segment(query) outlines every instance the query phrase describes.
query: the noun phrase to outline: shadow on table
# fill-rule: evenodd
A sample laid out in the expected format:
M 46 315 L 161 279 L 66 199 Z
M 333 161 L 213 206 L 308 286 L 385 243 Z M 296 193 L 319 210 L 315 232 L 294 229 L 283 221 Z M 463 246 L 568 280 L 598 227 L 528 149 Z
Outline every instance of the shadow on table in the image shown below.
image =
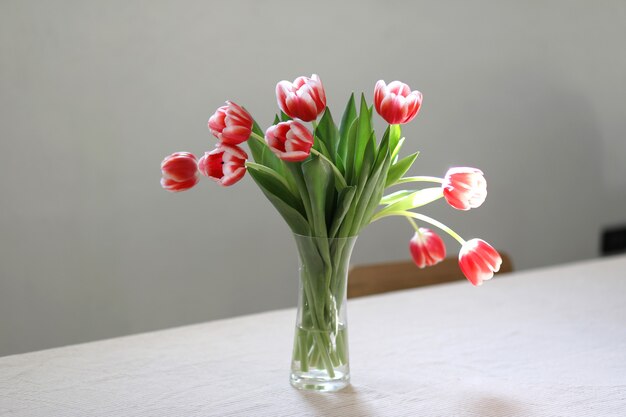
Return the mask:
M 468 414 L 485 417 L 502 417 L 500 416 L 514 417 L 519 416 L 519 417 L 531 415 L 530 411 L 521 403 L 519 401 L 508 398 L 502 398 L 494 396 L 483 396 L 471 400 L 461 405 L 462 408 L 467 410 Z
M 372 401 L 372 392 L 350 386 L 336 393 L 323 393 L 303 391 L 298 391 L 300 397 L 309 404 L 310 408 L 314 410 L 316 414 L 324 417 L 343 416 L 375 417 L 380 415 L 380 408 L 374 409 L 367 403 Z M 527 417 L 535 414 L 522 403 L 512 398 L 505 398 L 492 395 L 478 395 L 454 405 L 452 402 L 445 406 L 452 415 L 491 417 Z
M 340 391 L 333 393 L 326 393 L 322 394 L 317 392 L 298 391 L 301 397 L 314 409 L 322 416 L 338 416 L 353 415 L 363 417 L 374 417 L 379 415 L 366 404 L 365 393 L 361 390 L 352 386 L 348 387 Z

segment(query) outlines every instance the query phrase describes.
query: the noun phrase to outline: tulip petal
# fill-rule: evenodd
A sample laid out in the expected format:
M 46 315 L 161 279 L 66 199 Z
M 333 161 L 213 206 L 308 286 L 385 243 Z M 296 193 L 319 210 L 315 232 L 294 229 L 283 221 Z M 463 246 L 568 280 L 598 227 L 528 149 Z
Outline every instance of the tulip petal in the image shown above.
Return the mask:
M 464 243 L 459 254 L 459 265 L 463 273 L 470 282 L 476 286 L 481 285 L 483 281 L 491 279 L 494 273 L 499 270 L 502 262 L 501 258 L 497 251 L 490 245 L 482 239 L 472 239 Z
M 384 80 L 380 80 L 375 84 L 374 99 L 374 103 L 376 110 L 381 117 L 390 124 L 404 124 L 410 122 L 417 114 L 421 105 L 422 97 L 421 93 L 417 91 L 411 91 L 409 86 L 399 81 L 394 81 L 387 85 L 385 84 Z
M 449 205 L 458 210 L 467 210 L 479 207 L 485 201 L 487 194 L 487 184 L 482 172 L 476 168 L 466 167 L 456 167 L 448 170 L 445 176 L 442 186 L 444 196 Z
M 314 120 L 324 111 L 326 104 L 326 98 L 324 89 L 320 79 L 315 73 L 310 79 L 302 76 L 295 79 L 293 83 L 286 81 L 279 82 L 276 87 L 276 96 L 279 107 L 282 111 L 293 119 L 299 119 L 305 121 L 310 121 Z

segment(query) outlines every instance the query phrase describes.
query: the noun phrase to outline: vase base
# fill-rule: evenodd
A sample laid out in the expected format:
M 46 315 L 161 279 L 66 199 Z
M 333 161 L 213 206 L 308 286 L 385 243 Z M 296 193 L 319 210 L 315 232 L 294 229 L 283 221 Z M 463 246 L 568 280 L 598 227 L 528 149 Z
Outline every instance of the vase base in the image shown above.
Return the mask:
M 301 390 L 325 392 L 333 392 L 338 391 L 346 387 L 350 384 L 350 374 L 337 373 L 334 378 L 330 379 L 325 373 L 320 373 L 320 375 L 316 375 L 311 372 L 301 374 L 291 373 L 290 380 L 291 385 L 297 389 Z

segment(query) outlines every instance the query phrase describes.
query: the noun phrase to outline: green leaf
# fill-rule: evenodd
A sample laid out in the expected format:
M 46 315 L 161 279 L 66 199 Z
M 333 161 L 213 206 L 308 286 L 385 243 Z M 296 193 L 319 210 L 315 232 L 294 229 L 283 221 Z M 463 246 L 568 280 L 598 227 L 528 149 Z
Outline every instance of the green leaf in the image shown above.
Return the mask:
M 374 152 L 372 142 L 368 141 L 363 155 L 370 155 L 372 156 L 364 159 L 361 172 L 356 176 L 358 177 L 354 179 L 357 181 L 357 197 L 359 200 L 359 205 L 360 203 L 362 194 L 370 177 L 370 169 L 372 168 L 373 158 Z
M 392 153 L 392 165 L 395 165 L 397 162 L 398 158 L 398 154 L 405 140 L 404 136 L 403 138 L 400 139 L 393 152 Z
M 302 163 L 302 171 L 308 192 L 311 204 L 311 211 L 315 234 L 318 237 L 327 237 L 326 214 L 326 202 L 329 189 L 334 190 L 334 175 L 331 168 L 326 161 L 316 156 L 312 156 L 311 158 Z
M 345 164 L 345 178 L 348 184 L 353 184 L 355 177 L 355 159 L 357 136 L 358 123 L 358 119 L 355 119 L 350 127 L 346 141 L 347 141 L 347 150 L 346 155 L 344 160 Z
M 327 107 L 315 130 L 315 135 L 319 142 L 324 145 L 327 151 L 324 155 L 334 162 L 335 160 L 338 138 L 339 134 L 336 126 L 332 118 L 331 112 Z
M 277 172 L 283 177 L 285 172 L 284 164 L 269 148 L 266 144 L 261 142 L 254 138 L 250 138 L 247 142 L 252 154 L 254 161 L 258 163 L 266 166 Z M 265 136 L 258 124 L 254 120 L 252 131 L 261 137 Z
M 292 231 L 297 234 L 304 235 L 311 235 L 311 231 L 309 225 L 306 220 L 299 211 L 292 207 L 281 198 L 271 192 L 266 186 L 268 184 L 265 180 L 264 175 L 253 168 L 248 170 L 250 174 L 264 194 L 277 210 L 284 219 Z
M 316 141 L 314 148 L 328 158 L 330 158 L 329 153 L 329 151 L 325 144 L 321 141 Z
M 286 169 L 292 174 L 287 176 L 296 184 L 297 194 L 299 195 L 305 210 L 306 217 L 309 221 L 310 224 L 312 224 L 312 219 L 311 204 L 305 180 L 301 168 L 302 162 L 285 162 Z
M 339 192 L 337 199 L 337 206 L 334 214 L 332 223 L 330 229 L 329 237 L 336 237 L 337 233 L 342 225 L 345 218 L 351 206 L 351 204 L 356 192 L 356 186 L 348 186 Z
M 376 156 L 376 160 L 374 164 L 373 171 L 377 170 L 386 160 L 389 153 L 389 129 L 387 129 L 382 139 Z
M 292 118 L 286 114 L 282 111 L 281 110 L 280 115 L 281 121 L 284 122 L 291 120 L 292 120 Z
M 264 133 L 263 131 L 256 121 L 253 118 L 253 122 L 252 131 L 262 137 L 264 137 Z
M 394 165 L 389 169 L 389 173 L 387 177 L 386 183 L 386 187 L 394 185 L 408 170 L 412 165 L 420 152 L 416 152 L 400 160 Z
M 423 189 L 413 192 L 379 211 L 376 215 L 377 217 L 393 212 L 405 211 L 421 207 L 434 201 L 442 197 L 443 193 L 441 186 Z
M 392 204 L 401 199 L 413 193 L 415 191 L 409 190 L 402 190 L 389 194 L 385 196 L 380 200 L 380 204 L 383 205 L 388 205 Z
M 357 235 L 363 227 L 369 223 L 369 219 L 374 210 L 378 205 L 383 193 L 386 176 L 390 161 L 390 154 L 385 144 L 381 143 L 385 149 L 385 155 L 381 164 L 377 166 L 375 165 L 362 192 L 359 196 L 358 204 L 351 227 L 351 235 Z
M 345 164 L 347 160 L 348 141 L 349 131 L 357 116 L 354 95 L 352 92 L 343 114 L 339 130 L 339 142 L 337 146 L 337 155 Z M 340 168 L 346 174 L 345 165 Z
M 392 159 L 397 155 L 400 149 L 401 145 L 401 141 L 403 142 L 403 138 L 401 139 L 401 126 L 396 124 L 397 125 L 390 125 L 388 129 L 389 131 L 389 148 L 392 153 Z
M 378 206 L 386 187 L 385 185 L 390 165 L 391 165 L 391 155 L 387 148 L 386 155 L 384 159 L 377 179 L 375 188 L 367 205 L 365 212 L 361 221 L 363 227 L 370 223 L 373 215 Z
M 365 156 L 365 151 L 369 142 L 373 142 L 375 148 L 375 140 L 372 135 L 371 118 L 371 114 L 367 105 L 364 93 L 361 97 L 360 111 L 358 121 L 356 136 L 356 140 L 354 170 L 354 176 L 362 176 L 362 170 L 363 160 Z M 373 147 L 372 152 L 373 154 L 374 148 Z
M 374 164 L 376 157 L 376 144 L 375 135 L 374 131 L 372 131 L 368 140 L 365 148 L 363 153 L 361 169 L 357 171 L 359 176 L 364 176 L 369 177 L 370 171 Z
M 258 184 L 278 198 L 302 214 L 305 214 L 304 208 L 302 202 L 290 189 L 288 184 L 284 178 L 270 168 L 263 165 L 250 162 L 246 164 L 249 173 L 250 173 Z
M 279 116 L 277 115 L 276 114 L 273 122 L 273 125 L 276 125 L 281 122 L 281 120 Z

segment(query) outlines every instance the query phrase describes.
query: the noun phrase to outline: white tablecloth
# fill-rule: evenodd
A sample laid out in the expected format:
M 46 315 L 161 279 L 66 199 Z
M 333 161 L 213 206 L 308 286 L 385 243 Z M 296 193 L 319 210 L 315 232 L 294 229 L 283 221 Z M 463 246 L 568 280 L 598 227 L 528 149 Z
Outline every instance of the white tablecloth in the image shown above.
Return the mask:
M 85 344 L 0 358 L 0 416 L 156 416 L 179 417 L 204 416 L 482 416 L 626 416 L 626 256 L 622 256 L 518 273 L 492 280 L 478 289 L 462 282 L 352 300 L 348 302 L 352 386 L 337 393 L 313 393 L 294 390 L 288 383 L 295 310 L 283 310 Z

